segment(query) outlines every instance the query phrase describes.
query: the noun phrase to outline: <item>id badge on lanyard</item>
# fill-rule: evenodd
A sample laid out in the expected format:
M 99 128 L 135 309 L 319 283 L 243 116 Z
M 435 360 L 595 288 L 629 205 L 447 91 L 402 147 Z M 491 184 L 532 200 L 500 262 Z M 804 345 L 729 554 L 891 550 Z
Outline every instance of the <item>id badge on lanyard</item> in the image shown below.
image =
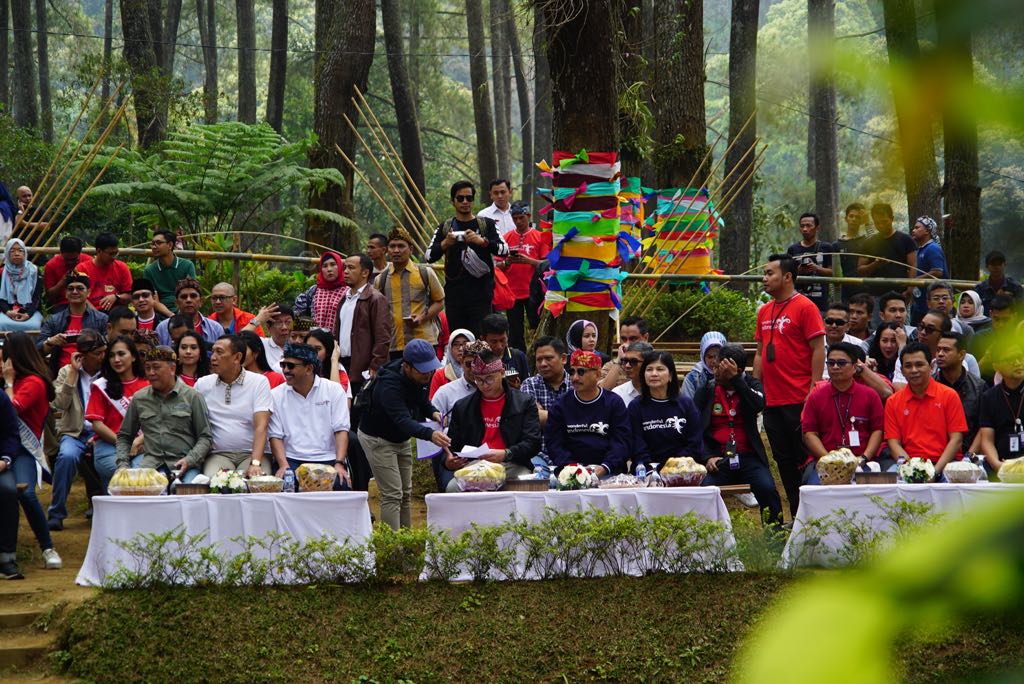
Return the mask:
M 1009 452 L 1015 454 L 1021 452 L 1021 446 L 1024 441 L 1024 429 L 1022 429 L 1021 419 L 1017 418 L 1015 423 L 1014 430 L 1009 437 Z

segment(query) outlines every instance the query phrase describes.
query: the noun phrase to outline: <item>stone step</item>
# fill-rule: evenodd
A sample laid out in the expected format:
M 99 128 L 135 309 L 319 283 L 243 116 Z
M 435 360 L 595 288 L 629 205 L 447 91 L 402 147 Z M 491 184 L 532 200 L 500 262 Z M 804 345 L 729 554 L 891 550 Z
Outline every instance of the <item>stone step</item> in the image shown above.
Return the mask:
M 6 629 L 26 627 L 33 623 L 41 616 L 43 611 L 29 609 L 27 610 L 10 610 L 0 611 L 0 629 Z
M 53 635 L 32 635 L 6 637 L 0 645 L 0 668 L 34 666 L 44 663 L 46 655 L 53 647 Z

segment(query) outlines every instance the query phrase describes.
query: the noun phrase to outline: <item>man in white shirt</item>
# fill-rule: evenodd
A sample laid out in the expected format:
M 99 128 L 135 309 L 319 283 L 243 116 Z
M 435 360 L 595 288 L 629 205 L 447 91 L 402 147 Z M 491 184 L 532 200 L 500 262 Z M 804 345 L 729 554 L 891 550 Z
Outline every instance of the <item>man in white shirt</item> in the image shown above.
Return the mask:
M 611 390 L 622 399 L 627 408 L 631 402 L 641 396 L 640 386 L 641 382 L 640 371 L 644 355 L 649 352 L 653 351 L 652 345 L 643 341 L 630 343 L 620 356 L 618 362 L 628 380 Z
M 492 201 L 491 205 L 476 214 L 480 217 L 491 218 L 497 226 L 499 235 L 503 235 L 516 228 L 511 213 L 511 183 L 506 179 L 494 179 L 489 186 L 489 194 Z
M 283 358 L 284 348 L 288 341 L 294 325 L 294 313 L 291 307 L 281 305 L 277 307 L 272 317 L 266 324 L 268 336 L 261 338 L 271 370 L 281 372 L 280 364 Z M 263 309 L 257 317 L 258 319 L 263 313 Z
M 287 343 L 284 348 L 281 368 L 287 383 L 272 390 L 273 406 L 269 432 L 272 453 L 279 467 L 297 469 L 302 463 L 326 463 L 334 465 L 338 478 L 335 483 L 335 490 L 351 487 L 347 460 L 349 421 L 348 398 L 342 386 L 319 376 L 320 364 L 315 350 L 308 345 Z
M 238 336 L 224 335 L 213 344 L 210 360 L 211 374 L 200 378 L 194 388 L 206 401 L 213 433 L 213 447 L 204 464 L 204 475 L 211 477 L 223 469 L 243 471 L 247 477 L 269 474 L 269 464 L 264 465 L 269 420 L 273 406 L 269 382 L 263 375 L 244 370 L 242 364 L 247 346 Z

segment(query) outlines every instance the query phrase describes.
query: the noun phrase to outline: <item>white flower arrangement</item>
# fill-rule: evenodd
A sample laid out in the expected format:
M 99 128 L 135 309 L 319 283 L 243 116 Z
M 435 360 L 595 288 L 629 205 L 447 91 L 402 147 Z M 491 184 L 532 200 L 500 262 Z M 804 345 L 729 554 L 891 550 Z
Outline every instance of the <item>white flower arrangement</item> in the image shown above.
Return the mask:
M 227 494 L 236 493 L 245 493 L 247 489 L 245 480 L 240 472 L 226 469 L 222 469 L 210 479 L 210 492 L 215 493 Z
M 905 483 L 924 483 L 929 482 L 934 478 L 935 472 L 935 468 L 931 461 L 917 457 L 910 459 L 899 466 L 899 474 Z
M 598 487 L 599 479 L 591 470 L 584 466 L 573 464 L 563 467 L 558 476 L 558 490 L 577 490 Z

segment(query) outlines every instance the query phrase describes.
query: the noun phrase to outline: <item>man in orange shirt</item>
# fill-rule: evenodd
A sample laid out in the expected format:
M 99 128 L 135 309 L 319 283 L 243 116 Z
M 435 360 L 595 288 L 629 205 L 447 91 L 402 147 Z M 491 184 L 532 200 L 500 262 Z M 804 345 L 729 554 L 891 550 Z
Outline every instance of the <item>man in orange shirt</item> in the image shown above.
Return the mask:
M 937 481 L 947 463 L 960 456 L 962 439 L 968 428 L 963 406 L 956 391 L 933 380 L 931 373 L 931 352 L 926 344 L 919 342 L 910 342 L 901 351 L 900 356 L 907 385 L 888 399 L 885 406 L 885 436 L 893 459 L 923 458 L 934 462 Z
M 225 281 L 217 284 L 212 288 L 210 298 L 213 310 L 209 318 L 221 324 L 227 334 L 235 334 L 245 329 L 254 318 L 254 314 L 242 310 L 237 307 L 237 295 L 233 286 Z M 262 335 L 262 331 L 257 326 L 257 333 Z

